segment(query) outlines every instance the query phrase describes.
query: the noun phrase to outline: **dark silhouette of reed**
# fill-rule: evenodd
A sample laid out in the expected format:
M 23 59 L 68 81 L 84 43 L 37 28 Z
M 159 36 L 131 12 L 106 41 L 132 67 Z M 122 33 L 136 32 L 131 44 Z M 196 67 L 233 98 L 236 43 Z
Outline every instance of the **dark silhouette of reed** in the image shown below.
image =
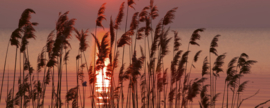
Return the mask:
M 86 41 L 86 37 L 88 36 L 87 32 L 88 34 L 88 30 L 85 31 L 81 30 L 80 32 L 76 29 L 74 29 L 76 33 L 76 38 L 80 41 L 80 45 L 79 49 L 81 53 L 81 55 L 83 54 L 85 59 L 85 63 L 83 65 L 82 60 L 82 56 L 81 59 L 81 70 L 82 68 L 81 72 L 82 76 L 80 77 L 82 77 L 81 81 L 82 79 L 82 85 L 84 81 L 83 68 L 86 67 L 88 72 L 88 69 L 89 71 L 85 55 L 84 51 L 85 52 L 88 46 L 88 42 Z M 83 107 L 85 107 L 85 95 L 84 96 L 83 103 Z M 86 94 L 84 92 L 85 86 L 83 86 L 83 94 Z M 79 90 L 79 85 L 78 88 Z
M 239 103 L 238 104 L 239 100 L 239 96 L 241 92 L 243 92 L 244 89 L 247 83 L 247 81 L 245 81 L 242 83 L 240 83 L 241 76 L 246 75 L 244 74 L 249 74 L 250 72 L 251 65 L 252 65 L 258 61 L 252 60 L 246 60 L 250 57 L 245 53 L 242 53 L 238 59 L 238 61 L 236 70 L 237 72 L 237 68 L 239 68 L 239 72 L 238 73 L 240 76 L 238 80 L 238 89 L 236 93 L 235 99 L 232 99 L 236 101 L 236 106 L 238 107 Z M 233 107 L 234 105 L 235 103 L 233 103 Z
M 75 19 L 68 19 L 68 12 L 60 13 L 56 24 L 56 28 L 48 35 L 46 44 L 42 49 L 38 56 L 37 65 L 37 73 L 33 75 L 34 69 L 30 64 L 28 48 L 28 39 L 35 38 L 35 31 L 34 27 L 38 24 L 30 21 L 30 13 L 36 13 L 31 9 L 26 9 L 23 13 L 20 19 L 18 28 L 13 31 L 7 47 L 1 89 L 1 96 L 4 80 L 6 63 L 9 46 L 9 44 L 16 46 L 13 87 L 13 89 L 7 88 L 6 107 L 10 108 L 18 106 L 23 107 L 28 107 L 31 103 L 33 108 L 40 108 L 45 106 L 44 103 L 47 85 L 52 81 L 52 90 L 50 107 L 57 107 L 61 108 L 63 105 L 61 94 L 62 85 L 63 65 L 66 65 L 66 86 L 65 107 L 69 107 L 70 100 L 72 108 L 85 107 L 86 100 L 86 89 L 87 83 L 84 78 L 84 72 L 86 67 L 89 83 L 91 107 L 116 107 L 137 108 L 141 106 L 143 108 L 147 107 L 154 108 L 167 107 L 168 102 L 169 108 L 188 107 L 193 107 L 193 103 L 196 97 L 200 97 L 198 101 L 200 108 L 206 108 L 215 107 L 220 93 L 216 93 L 216 85 L 220 72 L 223 72 L 223 66 L 226 53 L 219 55 L 216 50 L 219 35 L 216 35 L 211 42 L 209 52 L 209 56 L 204 57 L 200 78 L 195 78 L 191 77 L 192 69 L 194 72 L 195 65 L 199 60 L 202 50 L 198 50 L 191 62 L 189 61 L 189 57 L 192 51 L 190 51 L 190 45 L 201 45 L 197 42 L 201 37 L 200 33 L 206 29 L 202 28 L 194 30 L 188 43 L 188 47 L 186 51 L 182 50 L 180 41 L 181 39 L 178 35 L 178 31 L 171 30 L 169 26 L 174 20 L 177 7 L 173 8 L 166 13 L 157 24 L 155 29 L 152 28 L 152 21 L 159 16 L 157 6 L 154 6 L 154 1 L 150 0 L 150 5 L 143 8 L 141 12 L 135 12 L 132 17 L 129 29 L 127 28 L 128 12 L 129 7 L 135 9 L 132 5 L 136 3 L 132 0 L 127 0 L 127 11 L 125 27 L 125 31 L 118 40 L 117 34 L 124 15 L 124 1 L 121 5 L 115 21 L 111 17 L 109 26 L 110 30 L 99 40 L 97 33 L 97 27 L 107 28 L 102 23 L 105 18 L 105 3 L 99 8 L 97 16 L 95 30 L 95 34 L 91 33 L 95 42 L 93 55 L 94 63 L 88 64 L 85 52 L 88 47 L 88 43 L 87 39 L 88 31 L 74 29 Z M 240 97 L 249 81 L 240 81 L 241 77 L 250 73 L 251 65 L 255 64 L 256 60 L 248 60 L 248 54 L 242 53 L 239 57 L 235 57 L 228 63 L 223 93 L 222 106 L 229 107 L 229 101 L 231 101 L 231 107 L 240 107 L 244 101 L 256 95 L 259 91 L 249 97 L 241 99 Z M 72 50 L 69 41 L 72 36 L 73 29 L 75 36 L 79 41 L 78 55 L 72 59 L 76 59 L 76 86 L 72 88 L 68 86 L 68 77 L 67 77 L 69 54 Z M 17 53 L 18 47 L 23 55 L 23 75 L 19 77 L 18 84 L 18 91 L 14 97 L 14 93 L 17 61 Z M 95 93 L 97 80 L 96 76 L 98 71 L 102 71 L 102 89 L 105 93 Z M 114 74 L 119 64 L 118 61 L 119 54 L 118 47 L 123 47 L 122 60 L 119 70 L 118 83 L 115 84 Z M 129 45 L 129 64 L 124 63 L 125 51 L 125 45 Z M 172 57 L 167 57 L 170 51 L 169 48 L 169 43 L 173 43 Z M 166 67 L 165 58 L 171 58 L 170 67 Z M 105 88 L 104 85 L 105 80 L 110 80 L 110 88 Z M 55 75 L 54 68 L 57 68 L 57 74 L 58 80 L 56 85 L 54 79 Z M 211 53 L 217 56 L 212 66 Z M 104 103 L 104 105 L 95 106 L 95 101 L 99 103 Z M 39 78 L 43 68 L 43 81 Z M 210 74 L 209 84 L 204 83 L 209 80 L 205 76 Z M 109 65 L 104 64 L 108 58 L 110 62 Z M 232 97 L 229 97 L 229 88 L 232 92 Z M 124 83 L 128 83 L 128 87 L 124 87 Z M 256 106 L 257 107 L 268 102 L 267 101 Z M 137 51 L 137 46 L 140 46 L 140 51 Z M 105 79 L 105 75 L 110 77 Z M 128 90 L 124 94 L 124 89 Z M 106 72 L 102 69 L 107 68 Z M 102 99 L 95 100 L 97 97 Z M 173 33 L 172 37 L 169 33 Z M 21 45 L 19 39 L 21 38 Z M 82 87 L 82 94 L 80 89 Z M 188 71 L 188 65 L 190 66 Z
M 114 58 L 119 56 L 118 51 L 118 44 L 117 46 L 118 41 L 115 40 L 118 40 L 117 36 L 118 36 L 117 34 L 119 29 L 121 28 L 119 27 L 122 21 L 124 14 L 124 6 L 125 2 L 122 2 L 121 6 L 120 7 L 119 12 L 115 20 L 114 29 L 116 29 L 115 35 L 115 39 L 114 43 L 115 41 L 114 45 L 115 43 L 114 50 L 114 55 L 113 59 Z M 118 87 L 114 90 L 115 92 L 114 94 L 117 98 L 117 108 L 119 108 L 119 104 L 121 97 L 122 96 L 118 94 L 122 92 L 119 92 L 119 87 Z M 111 35 L 113 35 L 112 32 L 114 31 L 111 26 L 110 24 L 110 29 Z M 115 67 L 114 65 L 112 72 L 112 77 L 114 72 Z M 120 81 L 118 78 L 118 82 L 120 85 Z M 113 87 L 112 85 L 112 89 L 114 89 Z M 114 81 L 113 78 L 112 81 Z M 111 23 L 112 25 L 112 22 Z M 112 43 L 111 44 L 112 46 Z
M 66 45 L 70 47 L 70 43 L 68 41 L 71 37 L 71 32 L 72 32 L 74 28 L 73 26 L 75 22 L 75 19 L 69 19 L 67 16 L 67 15 L 69 12 L 68 11 L 63 14 L 59 13 L 59 17 L 57 22 L 56 25 L 56 39 L 53 45 L 52 52 L 52 53 L 49 60 L 47 64 L 47 67 L 52 68 L 54 68 L 54 66 L 58 65 L 58 79 L 56 95 L 56 100 L 57 98 L 56 105 L 57 107 L 61 107 L 61 95 L 62 71 L 62 61 L 63 49 Z M 54 88 L 53 90 L 52 97 L 54 94 Z M 53 78 L 54 76 L 54 71 L 53 73 Z M 53 108 L 53 103 L 52 106 Z
M 102 21 L 105 19 L 106 20 L 104 13 L 105 11 L 105 7 L 106 3 L 103 3 L 99 10 L 98 11 L 96 22 L 95 31 L 95 37 L 97 34 L 97 28 L 98 26 L 103 28 L 104 30 L 103 24 L 102 26 Z M 95 40 L 94 55 L 94 72 L 96 72 L 96 65 L 95 67 L 96 63 L 96 44 L 97 44 Z M 95 104 L 94 99 L 94 98 L 92 98 L 92 107 L 94 107 L 94 102 Z M 92 96 L 94 96 L 94 89 L 93 90 L 92 92 Z M 93 89 L 94 88 L 94 83 L 93 82 Z
M 190 43 L 189 41 L 187 52 L 184 53 L 182 58 L 181 63 L 178 63 L 182 66 L 179 66 L 180 70 L 182 75 L 180 77 L 183 75 L 184 72 L 184 77 L 182 93 L 181 92 L 182 96 L 182 101 L 181 108 L 186 106 L 188 101 L 184 98 L 187 96 L 185 96 L 188 89 L 188 85 L 189 81 L 188 82 L 189 74 L 186 74 L 187 69 L 188 55 L 190 51 L 189 52 L 189 48 L 190 44 L 193 45 L 201 46 L 196 42 L 196 40 L 200 40 L 200 36 L 201 37 L 198 33 L 199 32 L 203 32 L 204 30 L 204 28 L 199 28 L 201 29 L 196 29 L 192 34 L 190 39 Z M 185 63 L 185 68 L 184 66 Z M 182 79 L 178 79 L 180 80 Z M 179 84 L 181 84 L 180 82 Z M 196 59 L 196 56 L 195 57 Z
M 225 91 L 226 93 L 225 89 L 227 88 L 227 102 L 225 103 L 227 103 L 226 107 L 228 107 L 228 90 L 229 84 L 228 83 L 235 73 L 236 72 L 234 64 L 237 60 L 239 58 L 235 57 L 228 63 L 228 67 L 226 73 L 227 75 L 225 79 L 224 90 L 223 94 L 222 107 L 223 107 L 224 100 L 225 96 Z
M 266 101 L 261 103 L 254 107 L 257 108 L 262 105 L 268 103 L 266 102 L 270 102 L 270 100 L 268 100 Z
M 125 32 L 118 41 L 117 47 L 121 47 L 123 46 L 122 62 L 122 66 L 121 66 L 122 68 L 124 64 L 123 61 L 124 63 L 123 59 L 124 61 L 125 44 L 131 45 L 129 44 L 131 43 L 130 40 L 131 40 L 130 35 L 133 35 L 133 32 L 131 30 L 127 31 L 127 27 L 128 15 L 128 11 L 129 7 L 133 8 L 135 11 L 135 8 L 131 5 L 135 4 L 134 0 L 128 0 L 127 5 L 127 10 L 126 17 L 125 28 L 124 32 Z M 120 86 L 120 93 L 121 95 L 123 91 L 122 82 L 119 82 Z M 122 98 L 122 108 L 123 108 L 124 98 L 120 96 L 120 101 Z M 130 56 L 130 65 L 131 63 L 131 46 L 130 48 L 129 54 Z M 119 76 L 123 77 L 122 76 L 122 74 L 121 76 L 119 72 Z M 121 14 L 121 9 L 120 12 Z M 119 81 L 121 81 L 120 79 Z

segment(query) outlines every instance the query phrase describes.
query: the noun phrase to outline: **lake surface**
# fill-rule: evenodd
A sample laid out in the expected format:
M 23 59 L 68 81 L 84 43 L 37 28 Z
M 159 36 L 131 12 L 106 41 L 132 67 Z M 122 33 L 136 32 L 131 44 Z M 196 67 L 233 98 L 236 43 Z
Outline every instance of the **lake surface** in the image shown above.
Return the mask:
M 252 108 L 260 103 L 270 99 L 270 68 L 269 64 L 270 56 L 269 58 L 270 52 L 269 48 L 270 46 L 270 28 L 206 28 L 205 32 L 200 33 L 202 38 L 198 42 L 201 46 L 190 46 L 190 52 L 188 65 L 188 69 L 190 68 L 193 57 L 197 51 L 202 50 L 202 52 L 197 63 L 194 64 L 196 68 L 192 70 L 191 79 L 197 78 L 201 78 L 201 70 L 204 58 L 209 55 L 209 47 L 213 37 L 218 34 L 220 34 L 217 50 L 219 55 L 220 54 L 226 53 L 226 57 L 224 61 L 225 62 L 222 68 L 226 71 L 227 69 L 228 62 L 234 57 L 240 56 L 241 53 L 245 53 L 249 55 L 249 59 L 258 61 L 258 63 L 254 64 L 251 69 L 251 74 L 245 75 L 241 81 L 249 80 L 249 81 L 241 97 L 242 99 L 250 96 L 258 90 L 260 90 L 258 94 L 250 99 L 243 102 L 242 107 L 245 108 Z M 47 37 L 51 30 L 43 30 L 37 30 L 36 35 L 37 35 L 36 40 L 31 39 L 29 42 L 29 54 L 31 66 L 37 71 L 37 67 L 36 63 L 38 54 L 39 54 L 44 46 L 45 46 Z M 72 48 L 70 52 L 68 64 L 68 84 L 69 88 L 76 86 L 76 72 L 75 74 L 76 66 L 76 57 L 78 53 L 79 42 L 74 36 L 70 41 Z M 6 70 L 9 74 L 8 76 L 6 72 L 3 91 L 2 100 L 0 104 L 1 108 L 5 106 L 5 104 L 7 81 L 9 75 L 9 88 L 12 88 L 15 57 L 15 52 L 16 50 L 14 46 L 10 46 L 7 61 Z M 0 76 L 2 79 L 2 72 L 4 65 L 5 55 L 6 49 L 12 30 L 0 30 Z M 181 45 L 180 50 L 186 51 L 190 37 L 192 33 L 196 28 L 176 28 L 170 30 L 177 30 L 181 39 L 182 47 Z M 86 58 L 88 61 L 88 65 L 92 63 L 93 53 L 93 41 L 92 43 L 93 38 L 89 36 L 87 39 L 89 43 L 89 47 L 86 52 Z M 223 93 L 224 79 L 227 75 L 225 73 L 221 73 L 217 81 L 217 93 L 222 93 Z M 169 68 L 171 61 L 173 57 L 172 54 L 173 42 L 170 42 L 169 47 L 170 53 L 164 57 L 164 63 L 165 67 Z M 50 105 L 51 91 L 51 82 L 46 91 L 46 96 L 45 105 Z M 67 76 L 63 75 L 62 84 L 62 101 L 64 101 L 66 92 L 66 84 L 65 86 L 66 77 Z M 89 86 L 87 86 L 85 95 L 87 107 L 90 107 L 89 91 Z M 129 63 L 129 57 L 128 51 L 126 51 L 125 58 L 125 67 L 127 67 Z M 220 107 L 222 100 L 222 94 L 221 94 L 217 100 L 216 107 Z M 198 102 L 199 96 L 197 96 L 193 103 L 194 108 L 198 107 Z M 139 39 L 138 44 L 144 48 L 149 46 L 144 46 L 144 41 Z M 127 93 L 127 87 L 128 81 L 126 81 L 124 85 L 124 93 Z M 141 55 L 139 47 L 137 47 L 137 57 L 140 57 Z M 19 76 L 19 60 L 18 58 L 17 71 L 16 76 Z M 98 34 L 102 35 L 106 32 L 106 28 L 105 31 L 99 30 Z M 118 73 L 119 67 L 113 77 L 118 78 Z M 212 64 L 216 57 L 212 54 Z M 86 72 L 84 80 L 89 80 Z M 118 38 L 124 32 L 118 32 Z M 171 38 L 174 34 L 170 31 L 169 35 Z M 268 103 L 263 106 L 266 107 L 270 106 L 270 103 Z M 122 55 L 122 48 L 119 48 L 120 54 Z M 138 97 L 140 100 L 140 89 L 139 91 Z M 122 56 L 118 58 L 121 62 Z M 118 80 L 116 78 L 115 82 L 116 84 Z M 141 70 L 141 74 L 145 71 Z M 43 71 L 39 74 L 43 75 Z M 38 74 L 35 70 L 35 74 Z M 209 83 L 209 80 L 205 81 Z M 16 92 L 17 86 L 15 90 Z M 119 66 L 120 68 L 120 61 Z

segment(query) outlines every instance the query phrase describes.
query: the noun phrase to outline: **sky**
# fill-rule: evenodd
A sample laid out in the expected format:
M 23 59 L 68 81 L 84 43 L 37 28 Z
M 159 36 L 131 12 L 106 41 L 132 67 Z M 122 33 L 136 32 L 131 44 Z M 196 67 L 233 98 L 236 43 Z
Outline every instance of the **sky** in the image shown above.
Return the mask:
M 168 10 L 178 6 L 174 22 L 170 27 L 177 28 L 197 28 L 201 27 L 210 28 L 269 28 L 270 26 L 270 5 L 269 7 L 270 1 L 268 0 L 154 0 L 154 4 L 158 7 L 160 16 L 158 17 L 156 21 L 159 21 L 165 14 Z M 19 20 L 20 16 L 24 9 L 29 8 L 33 9 L 37 13 L 33 15 L 31 21 L 40 23 L 37 29 L 52 29 L 55 27 L 55 23 L 58 17 L 58 13 L 62 12 L 70 11 L 69 18 L 77 18 L 75 26 L 77 28 L 93 28 L 95 25 L 95 21 L 97 14 L 97 12 L 101 5 L 106 2 L 106 6 L 105 15 L 108 20 L 103 22 L 104 27 L 108 27 L 110 17 L 115 18 L 117 14 L 121 3 L 123 2 L 127 2 L 127 0 L 1 0 L 0 7 L 0 14 L 1 18 L 0 23 L 0 29 L 12 29 L 16 28 Z M 150 0 L 134 0 L 136 4 L 134 6 L 136 10 L 130 9 L 129 14 L 130 18 L 133 13 L 141 11 L 143 7 L 148 6 Z M 126 9 L 124 12 L 126 16 Z

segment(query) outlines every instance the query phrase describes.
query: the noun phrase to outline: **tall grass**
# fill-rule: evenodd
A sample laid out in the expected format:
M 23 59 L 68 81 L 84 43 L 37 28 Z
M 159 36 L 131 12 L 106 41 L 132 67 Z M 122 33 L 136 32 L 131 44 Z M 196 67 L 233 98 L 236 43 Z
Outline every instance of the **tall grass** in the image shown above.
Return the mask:
M 86 52 L 88 45 L 87 36 L 89 35 L 88 31 L 74 29 L 75 19 L 68 19 L 68 12 L 60 13 L 56 24 L 56 28 L 48 35 L 46 45 L 42 50 L 38 57 L 37 78 L 32 78 L 36 75 L 32 73 L 34 70 L 30 63 L 28 48 L 28 39 L 36 37 L 34 33 L 35 31 L 34 27 L 38 24 L 30 22 L 30 13 L 36 13 L 31 9 L 26 9 L 21 16 L 18 28 L 13 31 L 7 49 L 4 67 L 1 89 L 1 96 L 3 86 L 7 56 L 9 47 L 9 44 L 16 46 L 16 53 L 19 47 L 20 51 L 23 55 L 23 75 L 19 79 L 19 88 L 15 97 L 14 95 L 17 56 L 15 52 L 13 88 L 7 92 L 6 107 L 15 107 L 13 106 L 28 107 L 31 103 L 33 108 L 47 107 L 44 103 L 46 92 L 46 86 L 52 82 L 52 93 L 50 97 L 50 107 L 62 107 L 62 96 L 61 98 L 62 85 L 63 65 L 66 64 L 66 97 L 65 101 L 66 107 L 70 106 L 69 102 L 72 101 L 71 108 L 84 107 L 89 107 L 84 104 L 90 102 L 92 107 L 121 107 L 134 108 L 143 107 L 154 108 L 167 107 L 171 108 L 188 107 L 193 107 L 194 100 L 198 99 L 201 108 L 207 108 L 214 107 L 218 98 L 221 93 L 216 93 L 217 82 L 220 72 L 223 72 L 223 66 L 225 58 L 225 53 L 218 56 L 216 47 L 218 46 L 217 42 L 220 35 L 216 35 L 211 42 L 209 52 L 209 56 L 204 57 L 201 71 L 202 77 L 198 78 L 192 78 L 191 74 L 195 67 L 194 64 L 199 62 L 199 56 L 203 50 L 200 49 L 194 56 L 191 62 L 189 58 L 193 51 L 190 50 L 191 45 L 200 46 L 198 42 L 202 36 L 199 33 L 204 31 L 204 28 L 195 29 L 191 34 L 191 38 L 188 42 L 188 47 L 185 51 L 180 47 L 183 41 L 178 35 L 178 31 L 171 32 L 169 25 L 174 20 L 177 7 L 171 9 L 160 19 L 155 29 L 152 29 L 152 21 L 159 16 L 157 6 L 154 6 L 154 1 L 150 0 L 150 5 L 143 8 L 141 12 L 135 12 L 131 19 L 130 29 L 127 29 L 128 13 L 129 7 L 135 9 L 132 5 L 136 3 L 132 0 L 127 0 L 127 6 L 125 28 L 124 32 L 118 40 L 117 34 L 124 15 L 124 1 L 121 5 L 118 14 L 114 22 L 110 17 L 110 30 L 99 40 L 97 31 L 97 27 L 107 28 L 101 23 L 106 18 L 104 14 L 105 10 L 105 3 L 99 8 L 97 16 L 95 30 L 93 35 L 94 43 L 94 49 L 93 56 L 94 65 L 87 63 Z M 255 64 L 256 60 L 249 60 L 247 54 L 243 53 L 238 57 L 233 58 L 229 63 L 226 72 L 222 103 L 222 107 L 229 107 L 230 102 L 232 107 L 240 107 L 244 101 L 256 95 L 257 93 L 247 98 L 240 99 L 249 81 L 241 81 L 241 78 L 246 74 L 250 73 L 251 65 Z M 78 56 L 71 59 L 76 59 L 76 86 L 72 88 L 68 85 L 68 65 L 69 53 L 72 52 L 70 41 L 74 30 L 75 37 L 79 40 Z M 98 70 L 102 71 L 102 84 L 106 81 L 104 75 L 110 76 L 110 88 L 108 93 L 96 93 L 95 85 L 97 81 L 96 75 Z M 86 100 L 86 88 L 87 84 L 84 78 L 85 67 L 89 78 L 90 100 Z M 122 55 L 118 51 L 119 46 L 123 48 L 121 67 L 118 68 L 118 57 Z M 105 67 L 105 59 L 109 58 L 110 62 L 105 73 L 103 70 Z M 168 58 L 171 59 L 170 67 L 166 67 L 164 60 Z M 119 68 L 118 82 L 116 85 L 114 76 Z M 168 57 L 170 50 L 170 43 L 173 43 L 172 57 Z M 212 66 L 211 53 L 217 56 Z M 109 103 L 102 106 L 95 106 L 96 101 L 100 103 Z M 129 64 L 124 61 L 125 55 L 129 55 Z M 54 71 L 57 68 L 57 85 L 53 79 L 56 77 Z M 43 80 L 38 79 L 43 68 Z M 129 54 L 126 53 L 125 46 L 129 45 Z M 97 100 L 94 100 L 98 97 L 102 97 L 102 102 Z M 128 87 L 124 87 L 124 83 L 128 83 Z M 209 81 L 205 76 L 209 74 Z M 22 38 L 21 45 L 18 39 Z M 127 89 L 127 93 L 124 93 L 124 89 Z M 102 87 L 103 91 L 108 88 Z M 26 70 L 30 73 L 25 74 Z M 75 65 L 70 62 L 69 65 Z M 140 48 L 140 52 L 136 50 Z M 231 96 L 229 94 L 231 88 Z M 170 33 L 173 33 L 172 37 Z M 82 93 L 80 92 L 82 87 Z

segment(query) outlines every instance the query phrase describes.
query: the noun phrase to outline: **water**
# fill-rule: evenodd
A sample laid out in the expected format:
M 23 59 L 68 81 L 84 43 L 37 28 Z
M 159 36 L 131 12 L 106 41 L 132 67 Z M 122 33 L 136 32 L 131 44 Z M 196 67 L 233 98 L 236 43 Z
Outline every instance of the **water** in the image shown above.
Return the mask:
M 201 69 L 203 60 L 208 54 L 208 50 L 212 39 L 215 35 L 220 34 L 221 36 L 218 42 L 218 54 L 226 53 L 226 57 L 224 61 L 224 65 L 222 68 L 226 71 L 228 62 L 234 57 L 239 56 L 244 52 L 249 55 L 249 59 L 258 61 L 251 69 L 251 74 L 245 75 L 241 81 L 249 80 L 249 81 L 241 97 L 242 99 L 252 95 L 258 90 L 260 90 L 257 95 L 243 102 L 242 107 L 248 108 L 252 108 L 260 103 L 265 101 L 270 98 L 269 90 L 270 92 L 270 73 L 269 60 L 270 50 L 268 50 L 270 39 L 270 29 L 268 28 L 222 28 L 206 28 L 205 32 L 201 33 L 201 40 L 197 41 L 200 45 L 200 47 L 196 46 L 191 46 L 190 48 L 191 52 L 189 57 L 188 68 L 189 69 L 194 55 L 197 51 L 202 50 L 202 52 L 197 63 L 194 64 L 196 68 L 192 70 L 191 79 L 197 78 L 201 78 Z M 38 54 L 41 52 L 42 48 L 46 43 L 47 36 L 50 32 L 50 30 L 37 30 L 36 34 L 37 36 L 36 40 L 30 40 L 29 45 L 29 53 L 31 65 L 37 70 L 36 62 Z M 79 43 L 74 36 L 70 41 L 72 48 L 70 52 L 70 57 L 68 63 L 68 85 L 69 89 L 75 87 L 76 87 L 76 76 L 75 72 L 76 68 L 76 62 L 75 58 L 77 55 Z M 1 39 L 0 42 L 1 46 L 0 55 L 0 69 L 3 70 L 6 47 L 12 30 L 0 30 L 0 35 Z M 9 72 L 9 88 L 11 88 L 13 83 L 13 78 L 15 55 L 15 46 L 10 46 L 8 55 L 6 68 L 6 72 Z M 181 29 L 172 29 L 174 30 L 178 30 L 182 41 L 181 40 L 182 46 L 179 48 L 185 52 L 187 49 L 187 43 L 189 40 L 192 33 L 196 28 L 188 28 L 184 29 L 180 28 Z M 221 93 L 216 104 L 218 108 L 221 104 L 223 94 L 224 78 L 226 74 L 221 72 L 220 77 L 217 81 L 217 93 L 221 92 Z M 89 47 L 86 52 L 86 58 L 88 61 L 88 65 L 92 63 L 93 65 L 92 56 L 92 42 L 92 37 L 89 36 L 88 38 L 89 43 Z M 172 57 L 172 41 L 169 48 L 170 52 L 164 59 L 165 66 L 169 68 Z M 51 83 L 47 86 L 46 93 L 45 102 L 45 106 L 50 105 L 51 91 Z M 2 100 L 0 104 L 1 108 L 5 106 L 6 91 L 7 83 L 7 75 L 6 73 L 3 91 Z M 61 94 L 63 102 L 65 100 L 66 88 L 65 77 L 67 76 L 63 75 L 62 84 L 62 92 Z M 89 97 L 90 95 L 89 90 L 89 86 L 87 86 L 85 91 L 86 101 L 86 106 L 89 107 L 91 102 Z M 125 68 L 128 66 L 129 62 L 128 50 L 125 53 Z M 118 81 L 118 72 L 119 68 L 117 68 L 114 75 L 115 79 L 116 85 Z M 198 107 L 198 102 L 199 96 L 193 101 L 193 107 Z M 124 87 L 125 99 L 126 97 L 128 80 L 124 83 Z M 137 45 L 141 45 L 144 49 L 148 47 L 143 45 L 144 41 L 140 40 Z M 19 76 L 19 58 L 17 61 L 17 72 L 16 76 Z M 137 57 L 141 56 L 139 47 L 137 47 Z M 84 80 L 89 80 L 86 72 Z M 138 97 L 140 101 L 140 89 L 138 89 Z M 122 55 L 122 48 L 119 47 L 120 55 Z M 270 102 L 263 106 L 266 107 L 270 106 Z M 43 75 L 43 71 L 40 72 L 40 79 Z M 212 60 L 213 64 L 215 56 L 211 55 L 213 59 Z M 2 71 L 1 70 L 0 76 L 2 79 Z M 172 32 L 168 35 L 173 36 Z M 120 56 L 119 59 L 121 61 L 122 56 Z M 101 34 L 105 32 L 101 30 Z M 15 92 L 17 88 L 15 84 Z M 140 79 L 138 79 L 139 83 L 140 85 Z M 123 34 L 121 32 L 117 34 Z M 118 67 L 120 67 L 120 61 Z M 37 79 L 36 75 L 34 79 Z M 141 74 L 143 71 L 141 69 Z M 83 92 L 81 88 L 81 93 Z M 79 100 L 79 105 L 81 104 Z M 35 74 L 37 74 L 35 70 Z

